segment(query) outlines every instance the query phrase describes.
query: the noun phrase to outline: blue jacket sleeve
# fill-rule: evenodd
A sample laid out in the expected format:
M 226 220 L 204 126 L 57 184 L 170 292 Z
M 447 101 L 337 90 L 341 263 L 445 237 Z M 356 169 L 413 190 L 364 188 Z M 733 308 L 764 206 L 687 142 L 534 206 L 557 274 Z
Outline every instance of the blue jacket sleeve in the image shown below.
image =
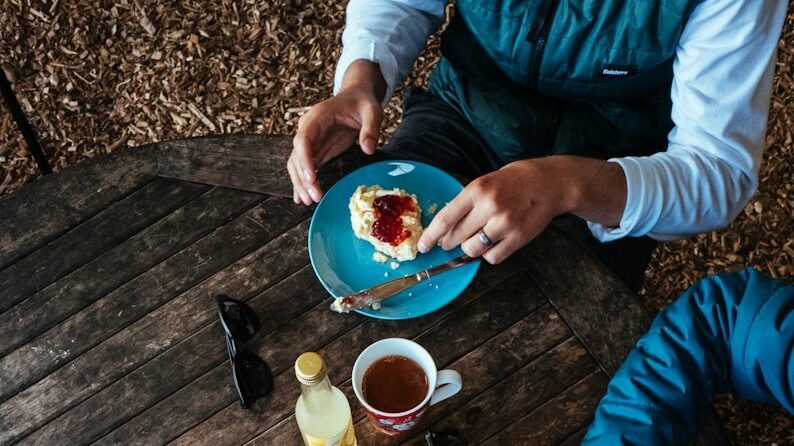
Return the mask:
M 740 272 L 709 277 L 697 283 L 656 317 L 649 332 L 642 337 L 610 382 L 606 394 L 597 407 L 595 417 L 584 438 L 582 445 L 678 445 L 686 443 L 695 430 L 698 410 L 712 403 L 714 394 L 731 391 L 740 398 L 778 404 L 794 414 L 794 287 L 763 275 L 751 268 Z

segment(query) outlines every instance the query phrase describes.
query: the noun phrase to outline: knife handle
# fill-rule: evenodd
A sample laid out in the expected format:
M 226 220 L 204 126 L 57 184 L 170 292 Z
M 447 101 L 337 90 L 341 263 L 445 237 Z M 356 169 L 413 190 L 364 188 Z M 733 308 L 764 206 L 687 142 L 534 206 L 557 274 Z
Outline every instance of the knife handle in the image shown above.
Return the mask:
M 420 281 L 424 280 L 439 274 L 447 271 L 464 265 L 474 260 L 474 259 L 465 254 L 442 264 L 433 267 L 416 274 L 422 277 L 418 280 Z

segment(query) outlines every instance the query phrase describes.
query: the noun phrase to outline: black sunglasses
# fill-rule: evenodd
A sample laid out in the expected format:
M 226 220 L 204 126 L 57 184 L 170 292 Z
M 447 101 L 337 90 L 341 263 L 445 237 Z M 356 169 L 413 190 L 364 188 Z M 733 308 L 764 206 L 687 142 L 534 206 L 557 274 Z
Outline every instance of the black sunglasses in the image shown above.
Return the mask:
M 430 431 L 426 433 L 424 438 L 427 446 L 466 446 L 465 441 L 460 437 L 456 431 L 448 431 L 436 432 Z
M 217 295 L 216 298 L 221 325 L 225 331 L 227 350 L 233 373 L 234 384 L 243 408 L 249 408 L 255 400 L 266 395 L 273 389 L 273 377 L 271 369 L 265 361 L 249 350 L 240 349 L 238 344 L 252 338 L 259 328 L 259 321 L 254 311 L 247 304 L 224 295 Z

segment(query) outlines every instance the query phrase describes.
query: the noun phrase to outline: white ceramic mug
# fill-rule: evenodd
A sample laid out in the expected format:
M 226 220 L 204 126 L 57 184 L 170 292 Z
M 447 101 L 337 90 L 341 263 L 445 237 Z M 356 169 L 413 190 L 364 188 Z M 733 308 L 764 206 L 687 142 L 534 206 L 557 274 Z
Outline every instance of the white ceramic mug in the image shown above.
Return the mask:
M 358 357 L 353 367 L 352 376 L 353 389 L 359 401 L 365 409 L 369 419 L 377 429 L 389 435 L 397 436 L 410 430 L 417 425 L 427 408 L 456 394 L 462 389 L 462 376 L 454 370 L 444 370 L 438 371 L 435 362 L 428 352 L 421 346 L 413 341 L 401 338 L 388 338 L 376 342 L 367 347 Z M 396 413 L 384 412 L 373 407 L 365 400 L 363 392 L 363 378 L 370 366 L 378 360 L 388 356 L 404 356 L 414 361 L 423 369 L 428 381 L 428 392 L 420 403 L 407 411 Z

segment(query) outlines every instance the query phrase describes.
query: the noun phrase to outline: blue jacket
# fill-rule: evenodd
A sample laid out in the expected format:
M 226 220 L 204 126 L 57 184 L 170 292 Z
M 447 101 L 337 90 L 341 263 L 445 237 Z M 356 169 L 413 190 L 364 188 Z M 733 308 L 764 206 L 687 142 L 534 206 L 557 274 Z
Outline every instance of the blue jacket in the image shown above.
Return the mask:
M 711 404 L 715 393 L 730 391 L 740 398 L 781 405 L 794 415 L 794 286 L 765 276 L 752 268 L 740 272 L 709 277 L 697 283 L 657 316 L 649 332 L 641 338 L 611 381 L 583 441 L 582 445 L 684 445 L 695 431 L 698 409 Z

